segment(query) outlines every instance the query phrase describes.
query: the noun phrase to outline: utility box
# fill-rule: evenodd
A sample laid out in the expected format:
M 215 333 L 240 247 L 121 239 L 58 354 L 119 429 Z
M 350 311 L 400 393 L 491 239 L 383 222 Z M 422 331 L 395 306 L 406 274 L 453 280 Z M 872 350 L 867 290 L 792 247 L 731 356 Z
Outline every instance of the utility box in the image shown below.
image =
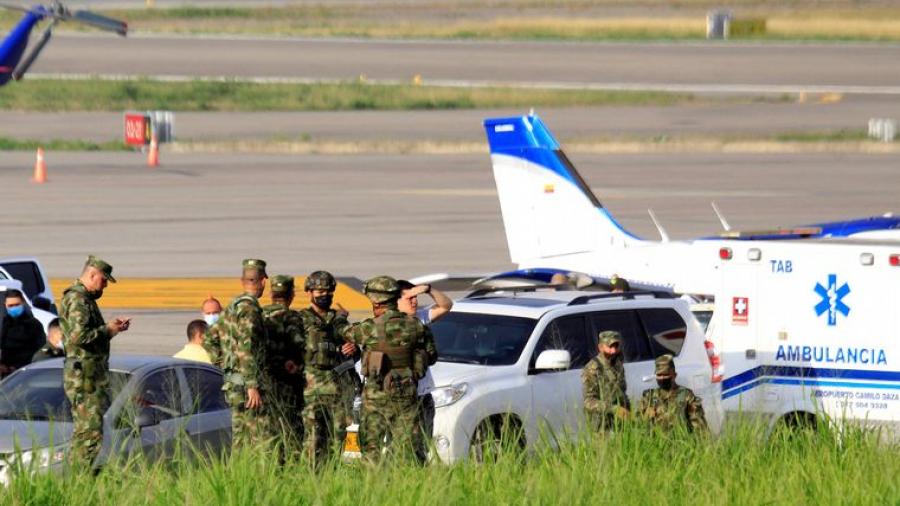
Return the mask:
M 727 39 L 729 36 L 732 15 L 731 11 L 725 10 L 712 10 L 707 13 L 707 39 L 722 40 Z
M 896 139 L 897 123 L 895 120 L 886 118 L 873 118 L 869 120 L 868 129 L 868 136 L 874 139 L 884 142 L 892 142 Z
M 175 137 L 174 118 L 174 114 L 170 111 L 147 111 L 151 119 L 152 127 L 156 134 L 158 143 L 173 142 Z

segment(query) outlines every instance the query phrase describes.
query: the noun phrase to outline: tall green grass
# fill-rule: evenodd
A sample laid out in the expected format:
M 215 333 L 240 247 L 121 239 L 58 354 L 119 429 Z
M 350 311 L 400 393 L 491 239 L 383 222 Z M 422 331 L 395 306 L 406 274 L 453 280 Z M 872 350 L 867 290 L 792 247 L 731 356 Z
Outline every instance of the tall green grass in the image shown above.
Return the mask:
M 19 505 L 78 504 L 240 505 L 347 504 L 359 505 L 380 504 L 687 504 L 692 505 L 749 504 L 898 504 L 900 494 L 898 446 L 881 442 L 875 434 L 852 428 L 838 434 L 825 428 L 768 436 L 762 428 L 744 424 L 717 439 L 655 433 L 640 427 L 628 427 L 611 437 L 594 436 L 560 444 L 559 450 L 546 448 L 530 453 L 508 451 L 481 464 L 466 462 L 450 466 L 436 464 L 421 466 L 403 458 L 343 463 L 334 460 L 316 471 L 303 462 L 289 462 L 281 467 L 271 455 L 257 449 L 237 452 L 229 458 L 198 462 L 181 459 L 156 464 L 135 460 L 110 466 L 95 478 L 86 474 L 20 476 L 0 498 L 3 503 Z
M 502 107 L 620 105 L 667 105 L 696 101 L 692 94 L 643 91 L 607 91 L 506 88 L 467 88 L 382 84 L 358 82 L 299 84 L 276 84 L 233 81 L 213 81 L 165 82 L 146 79 L 122 81 L 92 79 L 81 81 L 37 80 L 11 84 L 0 89 L 0 110 L 64 111 L 121 111 L 127 109 L 165 109 L 181 111 L 332 111 L 355 110 L 424 110 L 490 108 Z

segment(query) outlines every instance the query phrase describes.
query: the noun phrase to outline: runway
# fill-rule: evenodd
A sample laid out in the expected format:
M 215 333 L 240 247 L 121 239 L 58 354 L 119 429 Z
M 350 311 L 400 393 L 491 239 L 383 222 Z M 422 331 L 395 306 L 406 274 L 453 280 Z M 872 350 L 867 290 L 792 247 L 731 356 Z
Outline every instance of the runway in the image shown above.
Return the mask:
M 884 44 L 692 43 L 590 43 L 528 42 L 422 41 L 230 37 L 187 37 L 137 34 L 121 41 L 100 35 L 59 34 L 32 69 L 40 73 L 112 74 L 162 76 L 284 77 L 318 79 L 355 79 L 362 75 L 375 79 L 408 80 L 420 74 L 424 79 L 506 83 L 552 83 L 582 85 L 597 84 L 637 88 L 707 89 L 711 91 L 747 88 L 743 93 L 780 92 L 784 89 L 821 88 L 836 92 L 865 91 L 874 94 L 898 94 L 897 79 L 900 75 L 900 45 Z

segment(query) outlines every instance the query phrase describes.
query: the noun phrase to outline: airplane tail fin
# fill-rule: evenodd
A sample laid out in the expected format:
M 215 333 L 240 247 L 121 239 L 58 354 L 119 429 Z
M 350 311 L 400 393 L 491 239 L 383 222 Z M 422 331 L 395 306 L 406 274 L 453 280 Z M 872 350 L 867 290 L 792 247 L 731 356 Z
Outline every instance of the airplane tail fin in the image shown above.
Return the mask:
M 484 125 L 490 148 L 494 175 L 501 207 L 511 260 L 518 264 L 539 265 L 551 258 L 600 254 L 598 260 L 606 256 L 601 253 L 607 249 L 627 247 L 643 241 L 620 226 L 595 196 L 540 118 L 534 115 L 515 117 L 486 119 Z

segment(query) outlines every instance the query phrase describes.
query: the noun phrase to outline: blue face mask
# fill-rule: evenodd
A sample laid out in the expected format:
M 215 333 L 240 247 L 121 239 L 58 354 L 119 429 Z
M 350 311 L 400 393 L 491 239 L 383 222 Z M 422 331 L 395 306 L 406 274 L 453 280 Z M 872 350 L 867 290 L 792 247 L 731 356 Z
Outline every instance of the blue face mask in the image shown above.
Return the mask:
M 10 317 L 15 318 L 13 319 L 20 317 L 24 312 L 24 305 L 19 305 L 17 306 L 7 307 L 6 310 Z

